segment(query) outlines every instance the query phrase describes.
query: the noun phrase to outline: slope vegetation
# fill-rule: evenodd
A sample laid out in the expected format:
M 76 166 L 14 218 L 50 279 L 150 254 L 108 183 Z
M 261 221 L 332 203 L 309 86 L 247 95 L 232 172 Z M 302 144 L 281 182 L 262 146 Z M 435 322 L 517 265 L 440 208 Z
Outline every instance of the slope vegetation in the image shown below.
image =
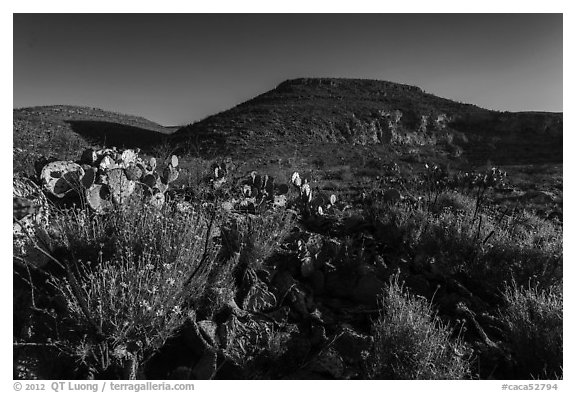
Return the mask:
M 206 153 L 216 153 L 260 155 L 264 153 L 281 154 L 281 146 L 290 150 L 298 146 L 313 144 L 375 145 L 396 146 L 405 154 L 417 154 L 429 147 L 446 152 L 448 156 L 476 161 L 491 160 L 502 163 L 535 162 L 561 162 L 562 140 L 562 114 L 550 113 L 520 113 L 496 112 L 438 97 L 427 93 L 417 87 L 383 81 L 350 79 L 306 78 L 285 81 L 275 88 L 233 108 L 177 130 L 174 136 L 176 142 Z

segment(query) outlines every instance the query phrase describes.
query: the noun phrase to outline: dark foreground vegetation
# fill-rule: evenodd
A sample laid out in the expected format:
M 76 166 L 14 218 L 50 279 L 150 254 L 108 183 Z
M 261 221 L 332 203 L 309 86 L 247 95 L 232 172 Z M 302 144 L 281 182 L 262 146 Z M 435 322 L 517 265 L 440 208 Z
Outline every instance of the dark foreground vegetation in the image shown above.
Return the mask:
M 43 218 L 14 237 L 14 377 L 58 379 L 112 378 L 183 379 L 489 379 L 554 379 L 563 377 L 562 219 L 527 210 L 521 200 L 502 201 L 494 197 L 508 186 L 504 172 L 492 167 L 469 173 L 452 172 L 428 163 L 409 176 L 391 162 L 376 167 L 377 175 L 367 186 L 349 193 L 339 193 L 335 178 L 320 177 L 339 170 L 293 175 L 295 167 L 275 174 L 243 172 L 239 163 L 187 158 L 181 159 L 179 179 L 166 192 L 165 203 L 151 206 L 148 195 L 137 192 L 97 214 L 84 198 L 54 198 L 46 194 L 35 175 L 15 176 L 15 192 L 26 183 L 28 206 L 15 205 L 15 226 L 40 213 Z M 357 176 L 343 171 L 338 176 Z
M 14 179 L 14 378 L 88 379 L 92 378 L 209 379 L 563 379 L 563 246 L 562 113 L 513 113 L 492 111 L 434 96 L 416 87 L 382 81 L 320 78 L 285 81 L 272 90 L 228 110 L 184 127 L 164 127 L 142 118 L 90 108 L 59 106 L 14 109 L 13 149 Z M 111 144 L 126 150 L 104 149 Z

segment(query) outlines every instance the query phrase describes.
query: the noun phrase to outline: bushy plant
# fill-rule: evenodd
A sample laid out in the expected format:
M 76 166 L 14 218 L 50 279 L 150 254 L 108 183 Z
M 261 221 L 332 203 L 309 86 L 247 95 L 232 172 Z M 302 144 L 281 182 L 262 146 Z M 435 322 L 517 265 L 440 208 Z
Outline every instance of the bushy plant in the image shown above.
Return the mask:
M 270 211 L 258 216 L 252 215 L 242 216 L 241 218 L 231 220 L 223 227 L 223 238 L 224 246 L 231 252 L 240 252 L 240 263 L 254 269 L 259 268 L 266 260 L 280 243 L 290 232 L 294 227 L 296 217 L 291 212 L 283 211 Z
M 414 296 L 406 291 L 395 276 L 381 297 L 382 308 L 381 315 L 372 328 L 375 340 L 373 349 L 368 358 L 368 374 L 371 378 L 382 379 L 466 379 L 470 377 L 470 358 L 468 349 L 459 338 L 451 339 L 454 333 L 450 327 L 441 322 L 430 305 L 426 300 Z
M 463 210 L 444 209 L 438 212 L 429 209 L 424 206 L 415 208 L 409 205 L 383 206 L 374 209 L 373 218 L 387 229 L 386 239 L 395 239 L 389 247 L 395 247 L 401 252 L 434 258 L 437 265 L 447 274 L 459 273 L 478 283 L 488 292 L 503 291 L 506 281 L 515 280 L 523 286 L 533 279 L 546 287 L 559 283 L 562 276 L 562 227 L 527 213 L 523 213 L 512 216 L 504 216 L 500 213 L 487 211 L 474 217 L 477 212 L 471 198 L 460 195 L 458 198 L 462 203 Z
M 62 351 L 74 357 L 80 365 L 94 373 L 130 378 L 136 377 L 143 364 L 177 331 L 188 317 L 188 311 L 195 308 L 206 286 L 206 278 L 218 249 L 205 240 L 210 228 L 209 221 L 200 212 L 185 214 L 174 213 L 169 209 L 158 209 L 142 203 L 123 207 L 109 215 L 93 217 L 88 225 L 84 214 L 62 214 L 53 243 L 55 248 L 73 246 L 69 252 L 62 251 L 60 257 L 65 269 L 64 274 L 53 273 L 48 276 L 51 291 L 64 308 L 51 339 L 57 342 Z M 85 260 L 74 258 L 81 248 Z
M 501 316 L 505 324 L 507 336 L 516 370 L 517 377 L 521 379 L 557 379 L 563 377 L 563 296 L 560 288 L 551 288 L 543 291 L 536 286 L 521 287 L 514 284 L 507 286 L 505 293 L 505 306 L 501 311 Z

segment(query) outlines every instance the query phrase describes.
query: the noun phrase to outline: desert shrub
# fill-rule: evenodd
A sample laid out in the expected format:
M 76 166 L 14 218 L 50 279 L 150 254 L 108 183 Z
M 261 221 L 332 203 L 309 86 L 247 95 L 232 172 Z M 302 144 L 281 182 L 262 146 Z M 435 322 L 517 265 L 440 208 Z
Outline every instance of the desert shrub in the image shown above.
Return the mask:
M 75 358 L 80 366 L 94 373 L 132 379 L 144 363 L 172 336 L 188 317 L 188 310 L 195 308 L 206 286 L 206 278 L 218 249 L 205 240 L 211 228 L 209 219 L 199 212 L 185 214 L 175 213 L 167 207 L 160 210 L 145 204 L 126 205 L 108 215 L 90 217 L 86 214 L 74 213 L 62 214 L 56 221 L 53 245 L 56 249 L 71 247 L 68 252 L 60 255 L 65 274 L 49 274 L 47 293 L 51 292 L 63 307 L 51 339 L 64 352 Z M 76 253 L 81 248 L 86 259 L 78 259 Z
M 429 210 L 434 213 L 439 213 L 446 210 L 450 210 L 454 213 L 464 212 L 473 208 L 474 204 L 474 200 L 467 196 L 457 192 L 449 191 L 444 192 L 440 193 L 435 203 L 428 206 Z
M 469 198 L 460 196 L 464 210 L 455 212 L 450 208 L 437 213 L 430 211 L 425 207 L 414 208 L 408 205 L 382 206 L 374 208 L 373 216 L 387 231 L 385 241 L 389 240 L 400 251 L 434 258 L 437 265 L 443 269 L 446 274 L 459 274 L 482 284 L 483 291 L 495 293 L 504 290 L 505 283 L 514 280 L 524 286 L 530 281 L 539 282 L 542 287 L 548 287 L 560 283 L 562 276 L 562 227 L 525 212 L 512 217 L 505 217 L 497 212 L 476 213 L 474 204 Z
M 505 306 L 500 313 L 507 329 L 507 340 L 510 344 L 512 354 L 518 379 L 557 379 L 563 377 L 563 298 L 561 290 L 557 287 L 541 291 L 538 287 L 519 287 L 515 284 L 507 286 L 505 293 Z
M 272 254 L 275 249 L 294 227 L 296 218 L 291 212 L 282 210 L 278 211 L 268 211 L 260 215 L 249 215 L 233 218 L 223 225 L 223 244 L 230 253 L 239 253 L 239 262 L 244 266 L 254 269 L 259 268 Z
M 279 379 L 293 371 L 299 366 L 294 364 L 294 357 L 290 352 L 291 334 L 272 325 L 265 330 L 266 333 L 259 335 L 257 345 L 242 351 L 239 361 L 246 374 L 246 379 Z
M 406 291 L 395 276 L 381 297 L 382 307 L 381 315 L 373 326 L 374 342 L 374 347 L 368 358 L 368 374 L 371 378 L 384 379 L 466 379 L 470 377 L 470 364 L 469 351 L 459 338 L 451 339 L 454 333 L 450 327 L 442 323 L 426 300 L 414 296 Z

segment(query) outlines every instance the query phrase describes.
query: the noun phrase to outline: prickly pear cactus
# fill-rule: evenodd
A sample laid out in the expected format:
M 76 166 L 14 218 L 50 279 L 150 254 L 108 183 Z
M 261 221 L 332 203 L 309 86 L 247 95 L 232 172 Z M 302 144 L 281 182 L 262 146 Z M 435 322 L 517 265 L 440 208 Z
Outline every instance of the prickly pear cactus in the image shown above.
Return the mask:
M 148 166 L 150 171 L 155 171 L 157 164 L 156 160 L 153 156 L 152 158 L 150 158 Z
M 294 172 L 291 178 L 292 183 L 295 187 L 299 188 L 302 184 L 302 181 L 298 172 Z
M 147 186 L 151 189 L 155 187 L 157 183 L 159 178 L 158 178 L 156 173 L 151 173 L 146 175 L 141 179 L 141 181 L 142 183 Z
M 170 165 L 174 168 L 178 167 L 179 161 L 177 156 L 176 155 L 172 155 L 170 163 Z
M 151 205 L 157 208 L 161 208 L 164 205 L 165 201 L 165 197 L 164 193 L 163 193 L 158 190 L 156 190 L 149 200 L 150 205 Z
M 121 160 L 123 164 L 127 167 L 135 164 L 137 159 L 137 155 L 135 151 L 131 149 L 127 149 L 122 152 L 121 156 Z
M 111 169 L 115 166 L 115 162 L 113 158 L 108 155 L 104 155 L 106 156 L 103 156 L 98 165 L 99 170 L 102 172 L 106 172 L 107 170 Z
M 142 169 L 138 166 L 136 164 L 132 163 L 125 169 L 125 173 L 128 179 L 129 180 L 134 181 L 141 180 L 139 179 L 143 176 L 143 172 Z
M 312 201 L 312 191 L 308 183 L 306 183 L 302 185 L 301 190 L 301 194 L 303 197 L 303 199 L 309 203 Z
M 306 246 L 306 243 L 301 240 L 298 240 L 298 258 L 301 263 L 301 273 L 303 277 L 308 277 L 312 276 L 315 270 L 314 261 L 311 255 Z
M 167 184 L 162 181 L 158 180 L 156 184 L 155 190 L 156 189 L 160 192 L 164 194 L 168 189 L 168 184 Z
M 108 187 L 109 187 L 113 202 L 117 204 L 122 204 L 122 202 L 126 201 L 134 191 L 135 187 L 134 181 L 128 180 L 125 173 L 123 169 L 119 168 L 116 168 L 108 171 L 107 175 Z
M 79 188 L 80 184 L 80 180 L 84 175 L 84 171 L 80 165 L 70 161 L 55 161 L 44 166 L 40 176 L 44 190 L 53 195 L 59 198 L 63 198 L 69 192 Z
M 170 159 L 161 175 L 157 171 L 157 162 L 155 158 L 144 160 L 139 156 L 140 149 L 126 149 L 121 151 L 114 147 L 99 150 L 87 149 L 83 151 L 77 164 L 71 161 L 43 160 L 35 164 L 44 192 L 47 194 L 62 198 L 70 193 L 82 195 L 90 207 L 97 212 L 106 212 L 115 204 L 121 204 L 134 194 L 137 184 L 141 189 L 140 195 L 156 206 L 163 205 L 169 185 L 177 179 L 179 161 L 177 156 L 173 155 Z
M 92 149 L 87 149 L 85 150 L 84 150 L 81 156 L 80 161 L 81 164 L 94 165 L 98 158 L 96 152 Z
M 94 183 L 95 182 L 97 173 L 96 168 L 86 165 L 85 167 L 83 166 L 84 171 L 84 175 L 81 179 L 81 184 L 83 188 L 87 189 L 91 187 Z
M 284 195 L 288 193 L 289 192 L 289 188 L 288 185 L 284 184 L 279 184 L 276 190 L 276 193 L 279 195 Z
M 113 206 L 109 189 L 107 185 L 95 184 L 85 191 L 86 200 L 88 204 L 92 209 L 98 213 L 104 213 L 110 210 Z
M 162 177 L 162 181 L 164 184 L 168 184 L 174 182 L 178 177 L 178 171 L 175 167 L 170 164 L 164 169 Z

